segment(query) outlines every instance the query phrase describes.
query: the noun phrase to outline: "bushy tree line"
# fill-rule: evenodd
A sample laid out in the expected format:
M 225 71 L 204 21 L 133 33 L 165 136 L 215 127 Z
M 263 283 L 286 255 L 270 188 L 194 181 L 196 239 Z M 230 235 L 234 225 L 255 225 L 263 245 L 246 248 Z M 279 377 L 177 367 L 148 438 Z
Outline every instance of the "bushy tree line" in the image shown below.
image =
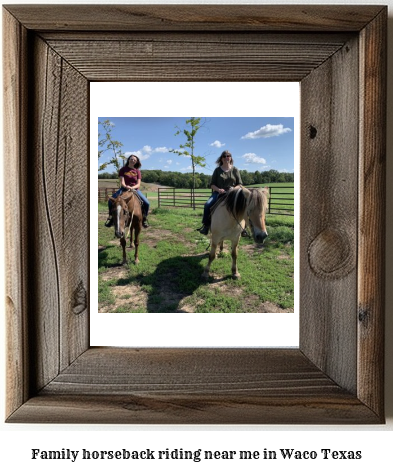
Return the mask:
M 142 181 L 148 183 L 156 183 L 165 186 L 180 188 L 191 189 L 193 182 L 193 174 L 158 170 L 142 170 Z M 276 170 L 249 172 L 245 170 L 240 171 L 243 183 L 246 186 L 255 184 L 274 183 L 290 183 L 294 182 L 294 173 L 280 172 Z M 195 173 L 195 189 L 205 189 L 209 187 L 211 176 L 201 173 Z M 118 172 L 111 173 L 105 172 L 98 175 L 98 179 L 118 179 Z

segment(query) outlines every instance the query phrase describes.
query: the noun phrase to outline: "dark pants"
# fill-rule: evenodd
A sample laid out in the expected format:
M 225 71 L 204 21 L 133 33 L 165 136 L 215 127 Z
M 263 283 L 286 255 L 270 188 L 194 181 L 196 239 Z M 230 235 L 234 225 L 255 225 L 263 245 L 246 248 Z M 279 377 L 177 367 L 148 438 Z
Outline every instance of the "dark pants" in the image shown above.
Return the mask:
M 203 216 L 202 223 L 206 226 L 210 226 L 211 222 L 211 216 L 210 214 L 212 206 L 215 204 L 219 196 L 219 192 L 214 191 L 206 203 L 205 203 Z
M 137 192 L 142 201 L 142 214 L 147 217 L 149 210 L 150 203 L 144 195 L 140 190 L 135 191 Z M 129 191 L 125 188 L 121 188 L 115 192 L 111 197 L 116 198 L 121 195 L 125 192 Z M 109 213 L 111 216 L 112 206 L 113 202 L 110 200 L 108 200 L 108 205 Z

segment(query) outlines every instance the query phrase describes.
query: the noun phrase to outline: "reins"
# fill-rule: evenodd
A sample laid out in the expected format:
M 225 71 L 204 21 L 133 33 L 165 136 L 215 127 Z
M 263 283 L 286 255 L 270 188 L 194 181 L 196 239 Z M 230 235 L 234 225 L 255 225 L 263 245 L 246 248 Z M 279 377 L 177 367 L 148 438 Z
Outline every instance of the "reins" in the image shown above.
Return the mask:
M 130 231 L 132 224 L 134 212 L 134 209 L 131 215 L 130 222 L 129 226 L 127 226 L 128 230 L 127 229 L 127 234 L 125 238 L 127 240 L 130 233 Z M 129 215 L 129 210 L 128 213 Z

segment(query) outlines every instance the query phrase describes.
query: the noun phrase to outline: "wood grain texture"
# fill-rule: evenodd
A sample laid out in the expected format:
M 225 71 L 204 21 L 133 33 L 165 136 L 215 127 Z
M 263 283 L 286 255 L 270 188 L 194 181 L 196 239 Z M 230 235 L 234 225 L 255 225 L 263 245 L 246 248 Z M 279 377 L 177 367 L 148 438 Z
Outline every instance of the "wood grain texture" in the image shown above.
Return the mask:
M 381 6 L 355 6 L 315 5 L 266 5 L 262 6 L 244 5 L 178 5 L 171 7 L 164 5 L 103 5 L 91 7 L 86 5 L 51 5 L 51 9 L 43 5 L 6 5 L 5 7 L 21 21 L 26 27 L 37 31 L 54 30 L 97 31 L 101 30 L 110 31 L 134 30 L 153 31 L 307 31 L 360 31 L 381 10 Z
M 225 75 L 225 81 L 236 81 L 246 77 L 251 81 L 260 79 L 272 81 L 284 80 L 290 75 L 293 81 L 300 81 L 343 46 L 343 41 L 321 43 L 320 41 L 313 42 L 313 36 L 299 38 L 293 43 L 276 42 L 270 35 L 260 34 L 258 39 L 254 34 L 254 41 L 250 42 L 247 36 L 243 35 L 234 41 L 229 38 L 225 41 L 217 34 L 209 35 L 209 41 L 195 43 L 195 35 L 183 35 L 180 41 L 177 34 L 167 36 L 165 40 L 156 38 L 139 40 L 128 33 L 128 39 L 99 41 L 83 40 L 74 41 L 49 39 L 48 43 L 68 62 L 89 80 L 125 81 L 188 81 L 193 81 L 200 77 L 203 81 L 222 81 Z
M 383 241 L 384 157 L 385 69 L 386 7 L 245 6 L 185 6 L 10 6 L 5 9 L 5 154 L 11 158 L 6 162 L 7 330 L 8 357 L 7 378 L 7 417 L 9 422 L 168 423 L 383 423 Z M 153 350 L 89 348 L 88 333 L 89 246 L 88 127 L 89 80 L 220 80 L 219 69 L 229 64 L 234 70 L 231 81 L 301 80 L 302 99 L 301 214 L 301 337 L 299 350 Z M 34 171 L 28 177 L 22 173 L 27 155 Z M 15 225 L 20 231 L 14 239 Z
M 35 164 L 31 179 L 34 184 L 34 272 L 35 311 L 37 315 L 35 322 L 38 361 L 35 377 L 38 388 L 44 386 L 88 347 L 88 311 L 87 304 L 88 274 L 88 250 L 86 244 L 88 237 L 88 180 L 87 176 L 88 162 L 88 137 L 86 133 L 88 126 L 88 88 L 85 79 L 37 36 L 33 48 L 35 60 L 34 65 L 35 85 L 31 100 L 32 123 L 35 124 L 33 150 L 37 150 L 34 159 Z
M 385 279 L 385 237 L 386 185 L 385 181 L 386 167 L 386 81 L 387 41 L 386 30 L 387 12 L 385 9 L 369 26 L 362 31 L 360 38 L 361 57 L 360 72 L 360 128 L 359 197 L 359 219 L 358 242 L 359 248 L 358 269 L 358 353 L 359 363 L 358 372 L 359 398 L 372 409 L 379 413 L 383 405 L 384 351 L 383 341 L 384 335 Z
M 349 41 L 343 48 L 301 82 L 302 111 L 301 186 L 301 209 L 300 284 L 301 292 L 300 301 L 303 317 L 300 324 L 300 346 L 305 354 L 323 371 L 352 393 L 356 394 L 356 376 L 357 364 L 356 341 L 357 274 L 356 270 L 357 242 L 358 132 L 358 49 L 356 41 Z M 326 91 L 323 95 L 316 91 Z
M 4 125 L 4 142 L 3 146 L 4 166 L 4 175 L 7 181 L 12 183 L 13 190 L 4 187 L 5 229 L 5 238 L 7 249 L 5 257 L 6 279 L 5 296 L 6 300 L 7 362 L 6 372 L 7 376 L 6 411 L 11 413 L 27 400 L 29 395 L 29 367 L 27 355 L 27 314 L 26 275 L 25 268 L 27 263 L 26 248 L 25 243 L 28 238 L 26 222 L 26 209 L 22 205 L 23 201 L 22 190 L 26 188 L 26 173 L 22 172 L 22 158 L 26 153 L 25 136 L 21 128 L 21 124 L 26 113 L 26 97 L 23 85 L 26 80 L 26 52 L 27 37 L 26 30 L 7 12 L 3 13 L 3 60 L 4 82 L 4 107 L 3 111 Z
M 11 418 L 12 422 L 65 423 L 206 423 L 213 424 L 236 423 L 258 424 L 265 423 L 278 423 L 285 418 L 296 424 L 311 423 L 376 423 L 377 417 L 360 403 L 356 397 L 339 387 L 313 365 L 299 350 L 201 349 L 143 349 L 139 350 L 127 349 L 93 348 L 84 354 Z

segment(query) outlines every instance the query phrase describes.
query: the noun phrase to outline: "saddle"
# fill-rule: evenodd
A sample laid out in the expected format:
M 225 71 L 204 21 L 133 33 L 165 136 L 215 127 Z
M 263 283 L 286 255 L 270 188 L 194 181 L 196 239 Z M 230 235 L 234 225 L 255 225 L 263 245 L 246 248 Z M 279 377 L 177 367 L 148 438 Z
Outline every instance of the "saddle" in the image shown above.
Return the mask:
M 122 197 L 128 197 L 127 194 L 129 195 L 132 194 L 137 198 L 142 208 L 143 201 L 142 200 L 138 194 L 135 190 L 128 190 L 124 192 L 123 192 L 121 196 Z

